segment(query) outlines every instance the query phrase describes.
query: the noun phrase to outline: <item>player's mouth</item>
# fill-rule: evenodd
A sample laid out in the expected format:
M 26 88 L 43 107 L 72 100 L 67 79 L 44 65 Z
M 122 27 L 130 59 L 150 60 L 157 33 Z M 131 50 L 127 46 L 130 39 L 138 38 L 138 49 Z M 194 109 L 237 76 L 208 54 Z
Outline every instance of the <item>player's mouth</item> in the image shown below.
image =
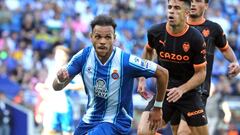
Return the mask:
M 103 46 L 100 46 L 96 48 L 99 50 L 107 50 L 107 47 Z
M 174 17 L 173 16 L 169 16 L 168 19 L 171 23 L 172 22 L 174 21 Z
M 191 8 L 191 12 L 194 12 L 198 9 L 195 8 Z

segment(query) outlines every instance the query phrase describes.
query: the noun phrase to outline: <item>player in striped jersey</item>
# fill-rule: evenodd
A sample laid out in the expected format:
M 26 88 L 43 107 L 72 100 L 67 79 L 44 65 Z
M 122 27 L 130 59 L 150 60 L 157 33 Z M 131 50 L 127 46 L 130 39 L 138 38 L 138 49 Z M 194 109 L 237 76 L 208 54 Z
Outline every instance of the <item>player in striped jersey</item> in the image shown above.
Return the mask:
M 164 97 L 168 81 L 168 71 L 162 67 L 150 61 L 142 59 L 133 55 L 128 54 L 124 52 L 119 48 L 113 45 L 116 37 L 115 32 L 116 25 L 112 18 L 105 15 L 99 15 L 91 22 L 92 32 L 90 36 L 93 46 L 85 48 L 77 53 L 71 60 L 66 67 L 59 70 L 53 84 L 54 90 L 60 90 L 66 86 L 73 77 L 79 74 L 82 76 L 84 83 L 86 92 L 88 96 L 87 110 L 74 133 L 76 135 L 92 134 L 97 135 L 125 135 L 130 133 L 130 128 L 133 114 L 132 91 L 134 78 L 142 76 L 147 78 L 150 77 L 157 77 L 157 93 L 155 107 L 151 110 L 149 120 L 151 130 L 156 130 L 161 123 L 162 109 L 162 101 Z

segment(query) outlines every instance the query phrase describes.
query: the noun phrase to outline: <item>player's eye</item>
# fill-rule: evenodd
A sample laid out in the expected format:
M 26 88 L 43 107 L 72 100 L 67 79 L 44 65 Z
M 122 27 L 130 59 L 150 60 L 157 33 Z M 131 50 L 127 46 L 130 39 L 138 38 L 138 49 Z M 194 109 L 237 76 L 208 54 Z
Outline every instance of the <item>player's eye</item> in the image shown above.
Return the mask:
M 180 6 L 176 6 L 174 7 L 176 10 L 180 10 L 182 8 Z
M 112 39 L 111 38 L 111 36 L 106 36 L 105 38 L 108 40 Z
M 96 39 L 100 39 L 102 37 L 98 35 L 95 36 Z

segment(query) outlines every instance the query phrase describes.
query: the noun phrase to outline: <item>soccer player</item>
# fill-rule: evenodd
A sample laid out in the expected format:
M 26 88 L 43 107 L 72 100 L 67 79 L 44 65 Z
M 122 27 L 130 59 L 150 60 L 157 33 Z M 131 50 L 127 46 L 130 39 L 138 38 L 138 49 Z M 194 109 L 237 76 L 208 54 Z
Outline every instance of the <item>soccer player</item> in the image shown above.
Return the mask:
M 60 91 L 54 91 L 52 87 L 52 82 L 55 78 L 57 72 L 62 66 L 66 65 L 69 59 L 69 55 L 70 51 L 69 49 L 62 45 L 59 45 L 54 48 L 54 60 L 51 66 L 49 66 L 48 71 L 48 76 L 44 83 L 37 83 L 36 88 L 40 93 L 43 99 L 40 110 L 43 109 L 43 131 L 42 135 L 56 135 L 60 133 L 60 134 L 67 135 L 72 135 L 72 133 L 74 129 L 73 108 L 73 107 L 70 96 L 71 90 L 78 90 L 83 89 L 83 83 L 78 79 L 80 78 L 74 78 L 69 85 L 66 86 L 64 90 Z
M 206 73 L 205 48 L 205 43 L 203 37 L 197 29 L 190 27 L 186 24 L 188 13 L 189 15 L 191 2 L 190 0 L 168 0 L 168 4 L 167 6 L 168 10 L 167 23 L 158 24 L 153 26 L 149 29 L 147 34 L 148 40 L 148 44 L 144 47 L 143 58 L 152 59 L 155 51 L 158 59 L 158 64 L 168 69 L 169 73 L 169 82 L 167 91 L 166 96 L 163 103 L 163 119 L 165 123 L 170 121 L 172 126 L 173 134 L 177 134 L 178 125 L 179 125 L 182 113 L 185 118 L 189 127 L 194 135 L 207 135 L 208 133 L 207 123 L 206 116 L 203 104 L 201 100 L 201 96 L 200 89 L 199 85 L 205 80 Z M 138 133 L 140 135 L 147 135 L 152 133 L 148 129 L 148 123 L 147 119 L 149 115 L 149 111 L 153 105 L 155 101 L 152 101 L 143 113 L 141 119 L 139 126 Z M 145 79 L 141 78 L 139 82 L 139 91 L 141 95 L 145 90 Z M 178 121 L 171 121 L 173 115 L 178 119 Z
M 146 77 L 156 77 L 158 82 L 157 89 L 156 103 L 150 113 L 150 129 L 154 131 L 161 125 L 162 107 L 162 101 L 165 95 L 168 81 L 168 71 L 164 68 L 150 61 L 141 59 L 141 58 L 125 53 L 119 48 L 113 45 L 116 38 L 115 31 L 116 25 L 114 21 L 111 17 L 104 15 L 100 15 L 95 17 L 91 24 L 92 31 L 90 36 L 93 46 L 88 47 L 80 51 L 71 59 L 66 68 L 63 68 L 59 70 L 53 84 L 53 88 L 56 90 L 61 90 L 75 76 L 79 74 L 82 76 L 84 83 L 86 92 L 88 96 L 88 100 L 86 113 L 83 117 L 76 129 L 74 134 L 77 135 L 125 135 L 130 133 L 130 130 L 133 112 L 132 93 L 134 79 L 141 76 Z
M 228 67 L 229 68 L 228 73 L 229 77 L 233 77 L 237 75 L 240 71 L 240 69 L 238 61 L 232 49 L 229 45 L 226 39 L 226 37 L 220 25 L 204 18 L 204 15 L 208 7 L 208 4 L 209 0 L 192 0 L 190 14 L 188 19 L 187 22 L 189 25 L 193 26 L 201 32 L 204 38 L 206 43 L 206 47 L 207 71 L 206 79 L 202 85 L 202 99 L 205 107 L 206 105 L 207 99 L 209 95 L 210 90 L 211 78 L 213 64 L 214 56 L 214 52 L 216 47 L 221 51 L 224 56 L 230 63 Z M 190 134 L 190 131 L 185 121 L 186 120 L 181 120 L 180 127 L 179 125 L 178 135 L 186 135 Z

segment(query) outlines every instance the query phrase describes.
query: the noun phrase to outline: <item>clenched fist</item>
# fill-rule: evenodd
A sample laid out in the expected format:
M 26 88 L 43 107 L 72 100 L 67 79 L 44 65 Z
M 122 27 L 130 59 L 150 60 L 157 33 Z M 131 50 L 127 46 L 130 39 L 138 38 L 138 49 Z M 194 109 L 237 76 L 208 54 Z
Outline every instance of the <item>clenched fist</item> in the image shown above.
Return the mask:
M 60 83 L 66 82 L 69 78 L 69 76 L 68 72 L 66 68 L 61 68 L 57 73 L 57 77 Z

